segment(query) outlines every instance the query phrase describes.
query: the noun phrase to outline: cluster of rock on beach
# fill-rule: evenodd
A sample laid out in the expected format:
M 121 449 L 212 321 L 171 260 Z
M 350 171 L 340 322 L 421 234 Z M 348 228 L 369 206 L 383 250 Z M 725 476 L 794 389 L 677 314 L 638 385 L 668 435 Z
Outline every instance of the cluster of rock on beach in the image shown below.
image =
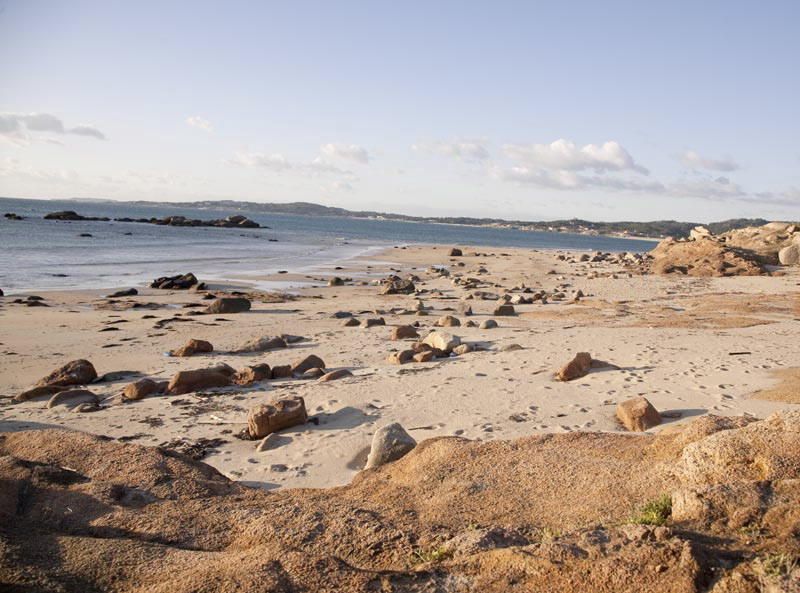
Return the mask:
M 319 287 L 296 296 L 214 286 L 191 273 L 155 278 L 148 289 L 122 289 L 91 301 L 115 347 L 83 354 L 80 341 L 34 375 L 41 378 L 10 393 L 2 411 L 19 427 L 0 434 L 0 584 L 21 591 L 536 591 L 653 591 L 739 593 L 800 591 L 800 400 L 792 368 L 765 415 L 736 414 L 728 395 L 710 413 L 696 414 L 691 399 L 678 409 L 653 405 L 670 399 L 672 385 L 649 386 L 646 353 L 676 346 L 642 338 L 646 328 L 684 329 L 731 345 L 722 361 L 710 344 L 700 371 L 674 367 L 674 382 L 722 374 L 752 352 L 733 347 L 744 335 L 754 344 L 767 344 L 768 325 L 789 336 L 798 311 L 793 252 L 800 236 L 794 225 L 776 224 L 714 236 L 698 228 L 687 241 L 664 240 L 651 254 L 559 253 L 537 255 L 548 263 L 536 285 L 513 275 L 514 266 L 493 270 L 508 254 L 453 248 L 435 264 L 410 265 L 419 254 L 392 267 L 367 265 L 371 275 L 317 277 Z M 362 451 L 350 461 L 352 482 L 332 489 L 251 488 L 215 470 L 219 449 L 231 446 L 253 466 L 266 462 L 272 475 L 311 471 L 313 455 L 336 449 L 359 438 Z M 502 426 L 476 422 L 481 432 L 441 434 L 435 418 L 424 424 L 398 403 L 409 397 L 410 409 L 441 397 L 457 414 L 466 395 L 453 392 L 474 385 L 468 396 L 504 410 L 519 439 L 495 438 Z M 183 427 L 207 421 L 203 438 L 185 439 L 177 424 L 172 438 L 153 448 L 135 444 L 137 433 L 113 438 L 101 427 L 138 410 L 182 409 L 189 404 L 200 412 L 182 415 Z M 0 301 L 3 315 L 55 315 L 62 305 L 56 296 L 29 295 Z M 745 283 L 729 294 L 719 291 L 728 276 L 761 276 L 786 292 L 757 296 L 765 309 L 757 311 Z M 134 372 L 115 365 L 117 348 L 152 348 L 155 343 L 170 347 Z M 318 434 L 317 448 L 301 453 L 310 463 L 289 467 L 277 457 L 308 440 Z M 541 424 L 545 419 L 589 415 L 594 404 L 603 410 L 581 427 Z M 656 282 L 664 294 L 636 303 L 626 296 L 642 289 L 642 282 Z M 146 341 L 123 342 L 116 334 L 136 322 Z M 46 426 L 56 419 L 62 426 L 98 426 L 93 435 Z M 363 398 L 363 410 L 347 410 L 348 392 Z M 20 413 L 45 426 L 26 431 Z M 16 356 L 9 341 L 0 337 L 7 361 Z M 19 385 L 4 366 L 3 385 Z M 161 414 L 144 418 L 155 426 L 165 421 Z M 612 341 L 638 341 L 633 351 Z M 777 349 L 761 361 L 778 361 Z

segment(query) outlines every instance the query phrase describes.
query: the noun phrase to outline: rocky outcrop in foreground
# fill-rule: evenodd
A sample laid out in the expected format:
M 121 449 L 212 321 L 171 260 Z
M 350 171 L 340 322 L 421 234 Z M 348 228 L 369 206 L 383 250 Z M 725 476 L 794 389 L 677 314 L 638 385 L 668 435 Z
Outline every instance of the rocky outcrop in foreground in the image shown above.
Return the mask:
M 800 546 L 800 411 L 778 413 L 765 420 L 704 416 L 680 430 L 667 428 L 657 435 L 586 433 L 551 434 L 510 441 L 474 442 L 454 437 L 425 440 L 398 460 L 361 472 L 349 486 L 325 490 L 254 490 L 228 480 L 210 467 L 171 450 L 118 443 L 106 438 L 59 430 L 8 433 L 0 437 L 0 582 L 13 591 L 244 592 L 444 591 L 663 592 L 755 593 L 759 591 L 796 591 L 800 581 L 796 560 Z
M 687 239 L 676 240 L 671 238 L 663 240 L 649 254 L 649 269 L 658 274 L 680 273 L 685 275 L 703 277 L 718 276 L 759 275 L 768 273 L 767 265 L 796 265 L 800 263 L 800 226 L 791 223 L 773 222 L 760 227 L 750 227 L 731 231 L 716 236 L 704 227 L 696 227 Z

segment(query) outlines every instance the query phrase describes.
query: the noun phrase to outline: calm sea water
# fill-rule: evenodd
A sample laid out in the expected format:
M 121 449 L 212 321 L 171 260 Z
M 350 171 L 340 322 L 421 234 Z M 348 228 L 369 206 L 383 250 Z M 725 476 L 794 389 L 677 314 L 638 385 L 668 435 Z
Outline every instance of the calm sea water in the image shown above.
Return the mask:
M 286 270 L 293 272 L 310 272 L 354 256 L 398 244 L 429 243 L 554 249 L 618 251 L 644 251 L 652 249 L 654 243 L 650 241 L 543 232 L 529 232 L 506 229 L 331 217 L 318 217 L 235 211 L 51 200 L 0 199 L 0 214 L 11 211 L 27 218 L 21 222 L 0 218 L 0 288 L 9 293 L 35 289 L 111 288 L 139 285 L 155 277 L 192 271 L 203 279 L 239 279 Z M 45 221 L 43 215 L 58 210 L 73 210 L 85 216 L 148 218 L 175 215 L 207 219 L 242 214 L 270 228 L 254 229 L 234 229 L 165 227 L 139 223 Z M 79 237 L 88 232 L 92 237 Z

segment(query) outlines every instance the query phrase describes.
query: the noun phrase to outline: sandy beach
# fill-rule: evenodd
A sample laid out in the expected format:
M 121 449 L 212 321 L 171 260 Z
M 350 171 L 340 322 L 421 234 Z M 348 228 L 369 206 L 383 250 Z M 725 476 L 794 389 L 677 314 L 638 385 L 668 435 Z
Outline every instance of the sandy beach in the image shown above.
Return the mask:
M 286 275 L 265 276 L 259 281 L 313 282 L 284 296 L 253 291 L 247 285 L 209 283 L 209 293 L 246 292 L 253 303 L 251 311 L 233 314 L 187 315 L 207 303 L 202 292 L 138 287 L 139 295 L 111 300 L 102 296 L 125 286 L 89 291 L 36 292 L 48 307 L 32 307 L 12 302 L 27 295 L 5 295 L 0 304 L 0 432 L 60 426 L 141 445 L 165 445 L 180 438 L 190 445 L 208 439 L 202 459 L 229 478 L 265 489 L 345 485 L 362 469 L 375 430 L 397 421 L 419 442 L 432 437 L 455 436 L 481 441 L 580 431 L 624 431 L 614 417 L 618 402 L 643 395 L 664 415 L 664 423 L 650 432 L 666 430 L 708 413 L 726 416 L 748 414 L 760 418 L 795 404 L 752 397 L 777 385 L 780 374 L 800 360 L 800 346 L 794 338 L 800 303 L 800 272 L 788 267 L 783 275 L 717 278 L 641 275 L 613 262 L 581 262 L 577 253 L 516 249 L 464 248 L 463 257 L 448 257 L 449 247 L 427 245 L 393 249 L 341 263 L 341 269 L 321 269 L 309 277 Z M 312 353 L 324 359 L 327 370 L 348 368 L 354 376 L 324 383 L 302 378 L 267 380 L 248 385 L 125 402 L 120 396 L 125 385 L 143 376 L 165 381 L 180 370 L 204 368 L 223 361 L 235 368 L 267 362 L 270 366 L 289 364 Z M 47 398 L 15 403 L 12 398 L 58 367 L 77 358 L 91 361 L 99 375 L 127 372 L 87 387 L 103 399 L 99 411 L 79 413 L 45 406 Z M 458 317 L 462 326 L 443 328 L 476 347 L 473 352 L 423 363 L 389 364 L 387 356 L 412 344 L 388 339 L 393 326 L 414 325 L 423 337 L 444 314 Z M 257 441 L 237 439 L 251 406 L 291 395 L 303 396 L 311 422 L 281 431 L 265 452 L 256 451 Z M 480 292 L 502 295 L 516 288 L 566 293 L 566 299 L 515 305 L 514 316 L 492 316 L 498 301 L 480 299 Z M 581 350 L 616 366 L 592 370 L 587 376 L 568 382 L 554 381 L 554 372 Z M 245 355 L 228 352 L 247 340 L 284 334 L 305 338 L 282 349 Z M 381 295 L 375 281 L 390 274 L 416 275 L 417 295 Z M 193 338 L 211 342 L 214 352 L 173 358 L 166 354 Z M 336 312 L 349 312 L 359 319 L 384 318 L 386 326 L 346 327 Z M 478 280 L 467 289 L 451 281 L 458 275 Z M 497 321 L 496 329 L 464 326 L 489 319 Z M 471 305 L 474 316 L 465 316 L 456 310 L 461 302 Z M 341 286 L 326 285 L 334 275 L 348 280 Z M 579 289 L 585 295 L 576 303 L 569 296 Z M 449 277 L 431 269 L 446 265 Z M 424 314 L 417 314 L 417 298 L 423 302 Z M 203 269 L 191 270 L 203 281 Z

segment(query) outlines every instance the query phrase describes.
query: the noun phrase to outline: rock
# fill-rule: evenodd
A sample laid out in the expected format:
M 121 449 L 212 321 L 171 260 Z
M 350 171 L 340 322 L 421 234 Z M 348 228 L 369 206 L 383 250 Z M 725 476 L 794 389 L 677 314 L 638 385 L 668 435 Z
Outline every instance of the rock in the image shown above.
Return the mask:
M 331 316 L 335 319 L 340 319 L 351 318 L 353 317 L 353 313 L 348 311 L 337 311 Z
M 60 211 L 46 214 L 43 218 L 47 220 L 76 221 L 109 221 L 109 218 L 105 217 L 86 217 L 78 214 L 74 211 Z
M 385 320 L 381 317 L 382 318 L 368 318 L 361 321 L 360 325 L 365 328 L 376 326 L 386 326 Z
M 800 262 L 800 244 L 794 243 L 781 249 L 778 253 L 778 258 L 781 265 L 798 265 Z
M 18 221 L 25 220 L 25 218 L 15 213 L 5 213 L 3 217 L 9 220 L 13 220 Z
M 493 329 L 498 327 L 498 325 L 496 321 L 492 319 L 488 319 L 481 322 L 481 323 L 479 327 L 481 329 Z
M 418 338 L 419 335 L 416 329 L 413 326 L 407 325 L 392 328 L 390 336 L 390 340 L 394 341 L 399 340 L 411 338 Z
M 49 386 L 59 386 L 82 385 L 88 384 L 97 379 L 97 374 L 95 369 L 89 361 L 83 359 L 79 359 L 70 362 L 47 375 L 36 383 L 36 387 Z
M 168 387 L 168 382 L 157 382 L 148 378 L 144 378 L 126 385 L 122 393 L 123 400 L 132 401 L 137 401 L 154 394 L 163 393 Z
M 589 353 L 583 352 L 579 352 L 575 357 L 557 372 L 556 378 L 561 381 L 568 381 L 585 376 L 592 367 L 592 359 Z
M 52 408 L 59 406 L 65 406 L 70 409 L 74 410 L 87 404 L 90 405 L 81 411 L 87 411 L 91 408 L 97 408 L 99 404 L 99 399 L 93 392 L 83 389 L 71 389 L 62 391 L 54 395 L 48 402 L 46 408 Z
M 450 315 L 446 315 L 441 317 L 436 321 L 435 325 L 439 327 L 458 327 L 461 325 L 460 321 L 455 317 Z
M 301 379 L 317 379 L 322 377 L 326 373 L 323 369 L 315 367 L 307 370 L 301 375 Z
M 161 277 L 156 279 L 151 283 L 150 287 L 160 289 L 188 289 L 198 284 L 198 280 L 193 273 L 182 274 L 170 277 Z
M 451 248 L 449 252 L 449 256 L 452 257 L 461 257 L 463 254 L 461 249 L 457 248 Z
M 473 351 L 472 345 L 468 344 L 461 344 L 452 350 L 453 354 L 458 356 L 469 353 Z
M 106 298 L 118 298 L 123 297 L 134 296 L 138 295 L 138 290 L 135 288 L 131 288 L 129 289 L 125 289 L 114 292 L 110 294 L 106 295 Z
M 630 431 L 642 432 L 660 424 L 662 420 L 659 413 L 645 397 L 636 397 L 619 403 L 616 410 L 616 418 Z
M 264 336 L 262 337 L 253 339 L 245 342 L 233 350 L 234 353 L 240 353 L 259 352 L 287 348 L 288 346 L 287 342 L 280 336 Z
M 464 301 L 460 301 L 457 306 L 457 311 L 460 315 L 465 316 L 472 316 L 473 312 L 470 304 Z
M 523 349 L 524 348 L 520 345 L 516 343 L 512 343 L 504 346 L 500 350 L 504 352 L 518 351 Z
M 298 396 L 283 398 L 272 403 L 258 405 L 250 408 L 247 421 L 248 426 L 247 430 L 250 438 L 262 438 L 270 434 L 289 427 L 304 424 L 308 418 L 303 398 Z
M 709 238 L 713 235 L 712 234 L 709 229 L 703 226 L 695 226 L 690 232 L 688 237 L 692 240 L 699 240 Z
M 414 284 L 411 280 L 394 277 L 384 281 L 382 291 L 381 289 L 381 294 L 385 295 L 402 294 L 410 294 L 415 292 L 416 288 Z
M 194 339 L 190 339 L 185 345 L 180 348 L 171 351 L 169 355 L 176 357 L 188 357 L 198 353 L 208 353 L 213 351 L 213 347 L 211 343 L 203 340 Z
M 5 296 L 3 291 L 2 290 L 1 288 L 0 291 L 0 297 L 1 297 Z
M 429 362 L 435 358 L 435 352 L 432 350 L 428 350 L 424 351 L 418 352 L 414 354 L 413 359 L 416 362 L 422 363 Z
M 256 449 L 257 452 L 264 452 L 273 448 L 277 446 L 279 437 L 276 433 L 270 433 L 261 440 L 257 446 Z
M 167 393 L 171 395 L 178 395 L 211 388 L 227 387 L 233 384 L 233 377 L 236 371 L 227 365 L 222 364 L 209 368 L 181 371 L 175 374 L 170 381 L 167 388 Z
M 28 401 L 28 400 L 46 396 L 49 397 L 61 391 L 69 389 L 69 387 L 52 385 L 48 385 L 44 386 L 36 386 L 20 393 L 14 397 L 14 401 L 19 402 Z
M 231 314 L 249 311 L 251 307 L 251 303 L 248 299 L 240 297 L 221 297 L 223 298 L 218 298 L 211 303 L 206 310 L 206 313 L 211 314 Z
M 386 359 L 386 362 L 390 364 L 401 365 L 411 361 L 414 355 L 414 351 L 410 349 L 406 349 L 408 350 L 403 350 L 389 354 Z
M 331 371 L 321 376 L 318 380 L 318 382 L 327 382 L 353 376 L 352 371 L 343 368 Z
M 233 376 L 233 383 L 243 386 L 249 385 L 256 382 L 267 380 L 272 378 L 271 370 L 269 365 L 265 363 L 259 363 L 261 364 L 247 366 L 237 371 Z
M 329 278 L 327 285 L 330 287 L 343 286 L 344 284 L 344 280 L 340 277 L 334 277 L 330 279 Z
M 312 368 L 326 369 L 326 366 L 323 360 L 319 357 L 313 354 L 305 357 L 294 362 L 291 367 L 292 374 L 299 375 Z
M 345 327 L 350 327 L 359 326 L 360 322 L 357 318 L 353 317 L 349 317 L 342 325 Z
M 511 316 L 515 315 L 515 310 L 513 305 L 507 304 L 503 304 L 496 307 L 493 314 L 495 316 Z
M 378 429 L 373 437 L 371 448 L 366 463 L 365 469 L 378 467 L 401 458 L 409 452 L 416 446 L 416 442 L 399 423 L 392 423 Z
M 459 337 L 444 331 L 433 331 L 423 339 L 423 343 L 431 347 L 447 353 L 451 352 L 454 348 L 461 344 L 461 340 Z
M 717 277 L 743 275 L 759 275 L 767 272 L 754 252 L 709 238 L 697 241 L 677 241 L 670 239 L 662 240 L 649 254 L 651 258 L 648 266 L 653 273 L 665 275 L 675 273 L 698 277 Z
M 293 377 L 292 369 L 291 365 L 280 365 L 272 367 L 272 379 L 284 379 Z

